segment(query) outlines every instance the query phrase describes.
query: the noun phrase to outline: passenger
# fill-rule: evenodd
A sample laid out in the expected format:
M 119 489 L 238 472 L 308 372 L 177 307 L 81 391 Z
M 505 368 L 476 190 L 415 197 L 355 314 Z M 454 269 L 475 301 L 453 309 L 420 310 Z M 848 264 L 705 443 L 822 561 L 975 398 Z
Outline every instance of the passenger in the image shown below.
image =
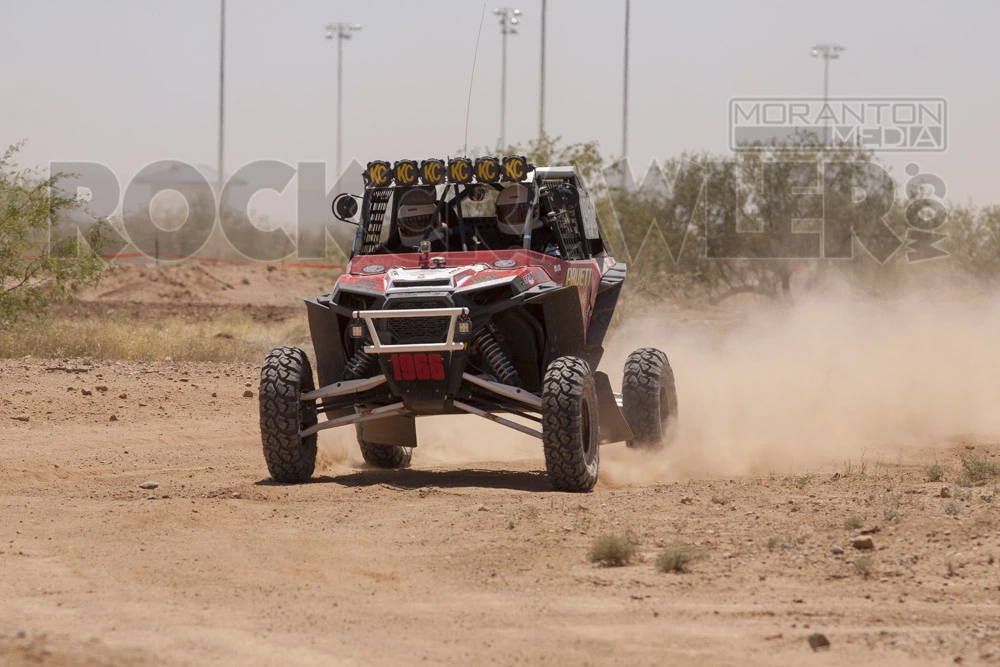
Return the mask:
M 537 252 L 542 252 L 556 257 L 560 256 L 556 236 L 539 212 L 537 205 L 532 207 L 530 188 L 521 184 L 514 184 L 504 189 L 498 196 L 495 203 L 498 226 L 499 230 L 509 242 L 509 249 L 523 248 L 523 239 L 526 232 L 530 235 L 530 249 Z

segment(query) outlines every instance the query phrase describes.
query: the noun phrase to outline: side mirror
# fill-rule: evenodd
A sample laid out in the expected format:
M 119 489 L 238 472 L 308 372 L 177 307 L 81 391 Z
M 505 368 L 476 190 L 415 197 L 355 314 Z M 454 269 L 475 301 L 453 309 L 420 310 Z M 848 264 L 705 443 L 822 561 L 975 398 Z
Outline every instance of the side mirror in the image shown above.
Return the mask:
M 332 203 L 332 211 L 334 216 L 340 220 L 352 224 L 358 224 L 351 220 L 358 212 L 358 204 L 354 197 L 347 193 L 342 193 L 335 198 Z

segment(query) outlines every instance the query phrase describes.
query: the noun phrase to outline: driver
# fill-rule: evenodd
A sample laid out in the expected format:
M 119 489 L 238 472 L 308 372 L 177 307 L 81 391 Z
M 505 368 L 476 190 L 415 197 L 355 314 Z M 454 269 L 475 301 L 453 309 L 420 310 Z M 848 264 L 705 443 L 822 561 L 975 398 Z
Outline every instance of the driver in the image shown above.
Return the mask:
M 436 214 L 437 207 L 434 187 L 429 188 L 414 188 L 403 193 L 400 198 L 400 203 L 397 213 L 397 229 L 400 245 L 406 248 L 416 250 L 425 238 L 433 244 L 442 242 L 442 233 L 440 216 Z
M 558 245 L 554 236 L 539 214 L 537 206 L 533 210 L 529 188 L 522 184 L 515 184 L 507 187 L 498 194 L 495 204 L 498 228 L 505 236 L 511 236 L 509 248 L 523 248 L 523 238 L 527 230 L 531 237 L 531 250 L 559 257 Z

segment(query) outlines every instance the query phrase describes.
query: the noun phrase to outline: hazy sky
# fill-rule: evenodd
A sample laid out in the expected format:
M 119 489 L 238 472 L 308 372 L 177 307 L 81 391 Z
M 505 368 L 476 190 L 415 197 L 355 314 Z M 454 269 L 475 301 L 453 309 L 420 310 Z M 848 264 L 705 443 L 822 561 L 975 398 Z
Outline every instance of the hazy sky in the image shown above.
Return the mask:
M 946 97 L 949 105 L 949 151 L 888 160 L 898 174 L 908 160 L 945 179 L 951 200 L 998 203 L 996 158 L 999 154 L 1000 66 L 995 43 L 1000 3 L 988 0 L 959 2 L 872 1 L 686 2 L 632 0 L 630 159 L 634 169 L 687 149 L 727 153 L 728 99 L 739 96 L 822 95 L 822 61 L 809 56 L 810 45 L 826 40 L 846 45 L 847 51 L 831 65 L 831 95 Z M 344 160 L 419 158 L 454 154 L 462 146 L 471 68 L 483 4 L 475 1 L 229 0 L 227 7 L 226 171 L 253 159 L 326 160 L 334 167 L 336 44 L 323 40 L 325 22 L 359 22 L 364 29 L 345 45 Z M 4 81 L 0 117 L 0 144 L 28 139 L 21 163 L 43 165 L 52 160 L 91 160 L 107 163 L 124 182 L 148 162 L 167 158 L 216 165 L 219 5 L 216 0 L 94 0 L 90 2 L 2 0 L 0 81 Z M 604 153 L 620 155 L 624 0 L 548 1 L 547 130 L 569 141 L 598 140 Z M 522 0 L 519 34 L 509 39 L 507 140 L 524 142 L 538 134 L 539 0 Z M 488 3 L 470 109 L 469 146 L 494 145 L 499 134 L 500 30 Z

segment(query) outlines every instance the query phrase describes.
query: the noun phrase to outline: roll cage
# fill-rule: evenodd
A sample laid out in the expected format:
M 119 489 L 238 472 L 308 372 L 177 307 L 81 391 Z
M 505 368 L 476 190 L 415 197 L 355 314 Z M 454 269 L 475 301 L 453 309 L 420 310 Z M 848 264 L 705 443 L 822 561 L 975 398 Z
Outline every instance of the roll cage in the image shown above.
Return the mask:
M 508 248 L 510 239 L 502 241 L 495 210 L 488 215 L 470 216 L 462 213 L 462 203 L 468 200 L 483 201 L 489 189 L 499 192 L 512 184 L 500 183 L 448 183 L 436 186 L 416 185 L 412 186 L 392 185 L 384 187 L 367 187 L 364 192 L 360 218 L 351 255 L 383 254 L 389 252 L 420 252 L 415 248 L 404 247 L 389 251 L 384 243 L 398 236 L 398 211 L 402 195 L 409 190 L 434 187 L 437 208 L 433 217 L 441 220 L 446 251 L 498 250 Z M 595 209 L 589 194 L 581 185 L 573 167 L 535 168 L 532 178 L 521 183 L 529 188 L 529 200 L 557 246 L 561 257 L 572 260 L 585 259 L 604 254 L 605 249 L 599 233 Z M 538 249 L 532 247 L 532 225 L 526 225 L 525 233 L 519 241 L 520 247 L 527 250 Z M 434 226 L 428 225 L 424 239 L 429 239 Z M 383 232 L 388 222 L 388 231 Z

